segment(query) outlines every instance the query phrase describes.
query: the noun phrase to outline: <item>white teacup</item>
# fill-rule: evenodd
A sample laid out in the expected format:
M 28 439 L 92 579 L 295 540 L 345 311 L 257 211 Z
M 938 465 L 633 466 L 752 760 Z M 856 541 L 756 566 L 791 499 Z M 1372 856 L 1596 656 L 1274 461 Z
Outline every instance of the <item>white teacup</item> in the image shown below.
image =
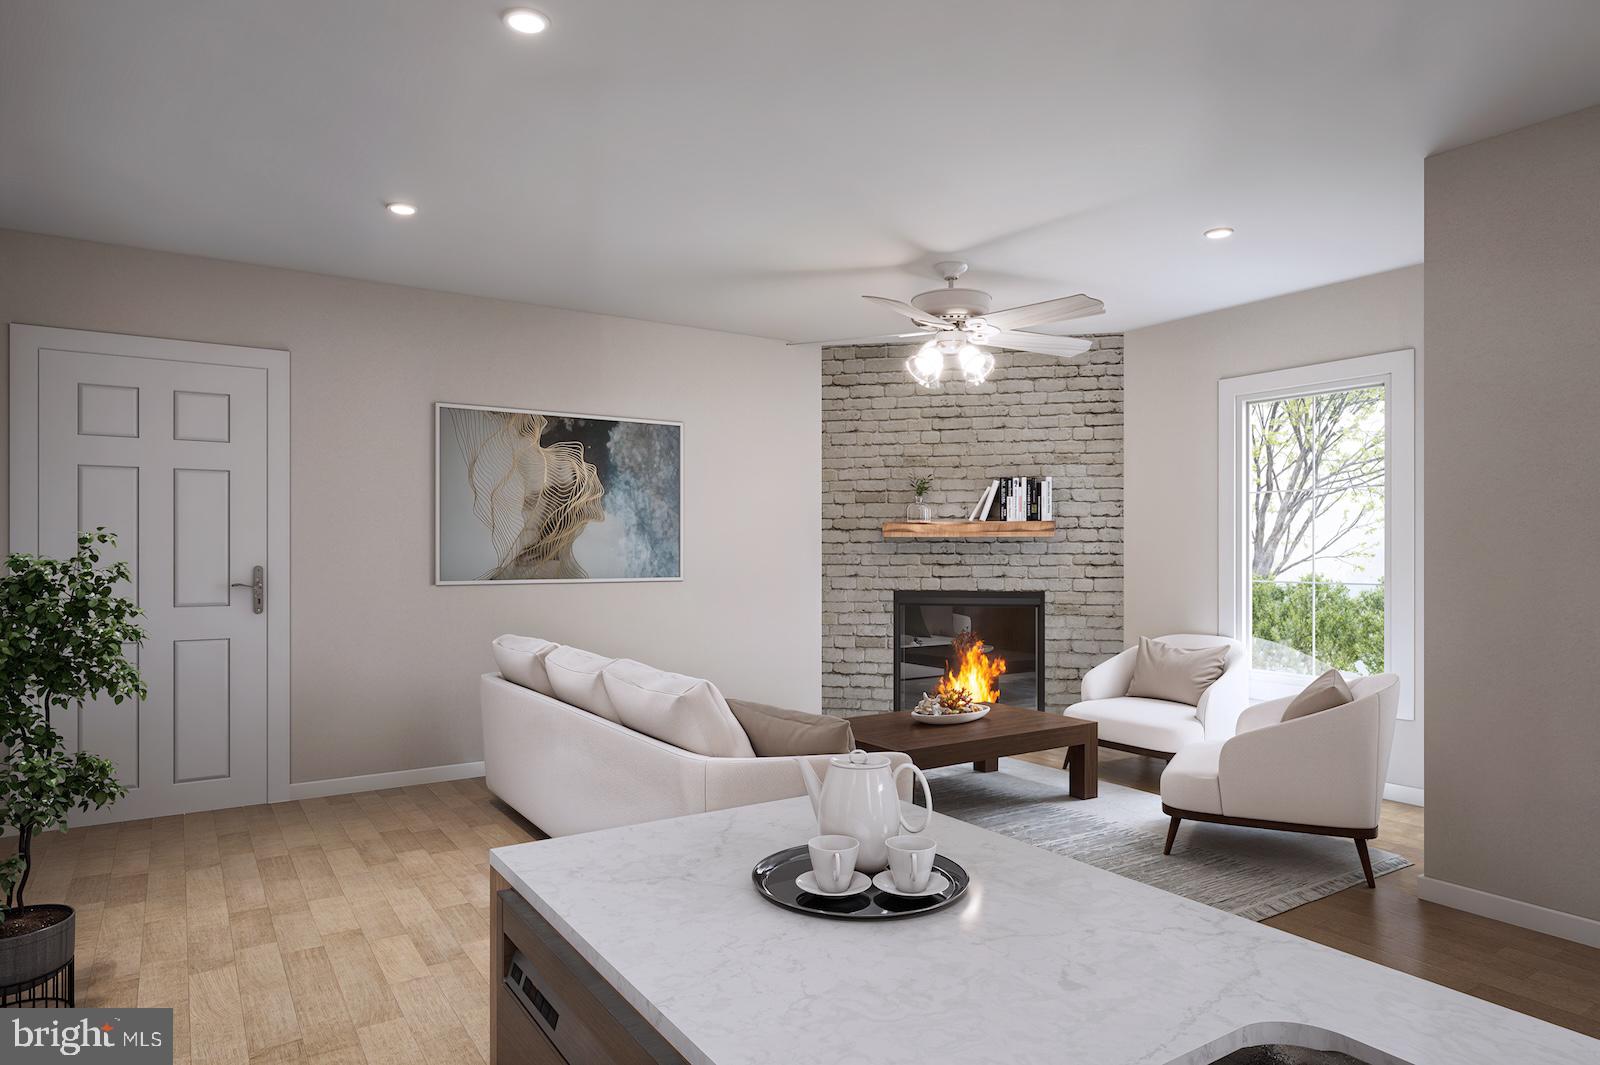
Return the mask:
M 838 892 L 846 890 L 851 883 L 854 874 L 859 848 L 859 840 L 850 836 L 834 834 L 816 836 L 808 841 L 808 849 L 813 872 L 818 888 L 826 892 Z
M 886 842 L 891 879 L 897 889 L 903 892 L 923 892 L 928 886 L 936 853 L 936 842 L 924 834 L 911 835 L 900 835 L 889 838 Z

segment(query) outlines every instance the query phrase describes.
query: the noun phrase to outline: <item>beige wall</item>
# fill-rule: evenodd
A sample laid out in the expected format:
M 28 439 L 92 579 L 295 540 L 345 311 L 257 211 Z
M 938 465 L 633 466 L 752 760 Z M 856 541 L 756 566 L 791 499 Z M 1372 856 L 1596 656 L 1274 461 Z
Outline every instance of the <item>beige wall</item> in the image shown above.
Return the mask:
M 0 230 L 0 321 L 288 349 L 292 352 L 293 780 L 303 781 L 478 760 L 482 755 L 475 676 L 492 665 L 486 641 L 502 631 L 530 633 L 715 679 L 728 693 L 796 707 L 817 706 L 820 696 L 820 378 L 816 352 L 760 339 Z M 439 400 L 681 420 L 685 427 L 684 576 L 681 583 L 436 588 L 432 586 L 432 403 Z M 755 486 L 759 507 L 739 502 Z
M 1423 270 L 1419 265 L 1128 332 L 1125 343 L 1125 612 L 1127 638 L 1177 632 L 1216 632 L 1218 621 L 1218 383 L 1220 379 L 1405 348 L 1417 351 L 1418 395 L 1422 396 Z M 1415 721 L 1399 723 L 1389 781 L 1422 788 L 1422 710 L 1419 697 Z
M 1600 698 L 1595 679 L 1600 637 L 1600 197 L 1600 108 L 1594 108 L 1431 157 L 1426 164 L 1427 334 L 1430 348 L 1426 466 L 1428 627 L 1425 637 L 1434 720 L 1428 734 L 1427 877 L 1600 920 L 1600 850 L 1593 845 L 1600 800 Z

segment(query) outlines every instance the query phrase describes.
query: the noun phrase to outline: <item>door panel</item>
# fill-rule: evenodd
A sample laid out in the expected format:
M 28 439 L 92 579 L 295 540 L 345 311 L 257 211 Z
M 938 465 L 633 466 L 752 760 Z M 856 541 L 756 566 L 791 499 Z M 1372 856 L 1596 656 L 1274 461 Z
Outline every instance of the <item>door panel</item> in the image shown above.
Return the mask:
M 230 640 L 223 638 L 174 641 L 173 693 L 174 737 L 174 779 L 180 783 L 227 778 L 230 774 L 229 734 L 231 729 Z
M 139 568 L 139 466 L 79 465 L 78 470 L 78 528 L 91 530 L 101 526 L 118 531 L 118 543 L 102 552 L 102 561 L 108 564 L 120 561 L 128 564 L 133 580 L 120 591 L 137 599 Z
M 78 387 L 78 434 L 82 436 L 107 436 L 129 438 L 139 438 L 139 389 L 135 387 L 110 386 L 80 383 Z
M 38 538 L 42 554 L 70 554 L 78 531 L 102 525 L 118 534 L 119 544 L 109 557 L 127 561 L 136 575 L 128 591 L 141 605 L 148 638 L 137 655 L 150 694 L 139 705 L 97 699 L 56 722 L 69 746 L 110 757 L 131 793 L 109 812 L 74 818 L 74 823 L 172 814 L 267 800 L 267 615 L 253 613 L 248 585 L 253 565 L 267 565 L 267 373 L 266 369 L 40 347 L 38 378 Z
M 230 395 L 224 394 L 175 391 L 174 396 L 174 439 L 195 442 L 230 442 Z
M 229 470 L 173 469 L 174 584 L 172 601 L 176 607 L 227 606 L 230 594 L 229 523 Z

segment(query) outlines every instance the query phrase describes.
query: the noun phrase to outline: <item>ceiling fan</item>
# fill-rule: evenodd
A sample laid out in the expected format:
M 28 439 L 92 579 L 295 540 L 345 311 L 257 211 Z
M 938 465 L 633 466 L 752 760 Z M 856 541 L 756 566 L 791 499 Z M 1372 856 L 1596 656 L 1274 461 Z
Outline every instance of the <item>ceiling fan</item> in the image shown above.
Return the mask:
M 967 262 L 943 261 L 933 264 L 947 287 L 920 293 L 908 302 L 880 296 L 863 296 L 908 318 L 919 327 L 918 331 L 839 340 L 794 342 L 833 345 L 860 344 L 907 344 L 925 341 L 906 363 L 907 370 L 919 386 L 937 388 L 948 362 L 952 361 L 968 384 L 982 384 L 995 367 L 995 357 L 987 348 L 1005 348 L 1069 358 L 1091 349 L 1092 340 L 1029 331 L 1026 327 L 1055 323 L 1103 313 L 1102 301 L 1080 294 L 991 312 L 988 292 L 955 286 L 968 269 Z

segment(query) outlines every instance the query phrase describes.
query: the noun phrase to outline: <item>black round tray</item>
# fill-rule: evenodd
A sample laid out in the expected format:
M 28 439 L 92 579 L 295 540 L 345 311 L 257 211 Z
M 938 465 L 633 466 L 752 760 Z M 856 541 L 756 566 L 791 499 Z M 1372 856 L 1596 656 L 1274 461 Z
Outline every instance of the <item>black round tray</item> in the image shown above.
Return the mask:
M 770 902 L 786 909 L 819 917 L 848 920 L 883 920 L 919 916 L 946 908 L 962 897 L 969 886 L 970 878 L 962 866 L 942 854 L 935 857 L 934 868 L 949 880 L 950 886 L 940 893 L 917 897 L 905 897 L 882 891 L 870 885 L 861 893 L 848 896 L 822 896 L 802 891 L 796 884 L 796 877 L 811 868 L 808 847 L 801 845 L 782 850 L 764 858 L 752 869 L 752 878 L 757 891 Z

